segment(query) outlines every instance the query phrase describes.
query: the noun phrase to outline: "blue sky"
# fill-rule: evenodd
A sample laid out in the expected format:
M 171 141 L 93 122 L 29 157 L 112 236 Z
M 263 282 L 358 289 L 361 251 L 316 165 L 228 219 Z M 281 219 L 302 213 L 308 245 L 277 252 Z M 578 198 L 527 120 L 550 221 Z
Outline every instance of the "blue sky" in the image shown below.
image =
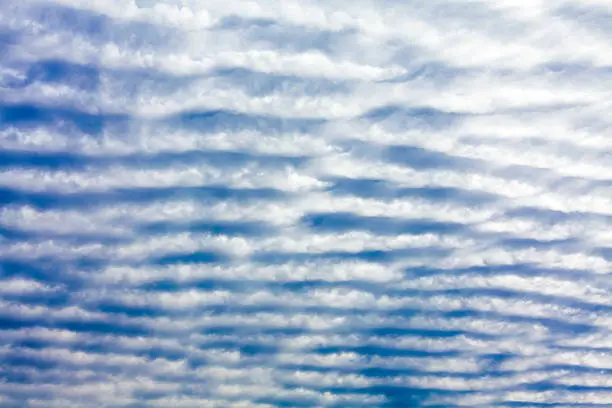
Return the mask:
M 612 406 L 612 155 L 612 77 L 611 4 L 608 0 L 448 0 L 444 1 L 288 0 L 251 1 L 183 0 L 4 0 L 0 13 L 0 408 L 153 407 L 566 407 Z

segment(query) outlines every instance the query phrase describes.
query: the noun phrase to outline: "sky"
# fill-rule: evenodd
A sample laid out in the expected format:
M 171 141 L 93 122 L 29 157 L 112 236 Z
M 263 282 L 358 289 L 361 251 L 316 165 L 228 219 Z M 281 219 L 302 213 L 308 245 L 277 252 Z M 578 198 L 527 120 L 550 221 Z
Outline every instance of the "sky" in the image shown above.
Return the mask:
M 0 9 L 0 408 L 296 407 L 612 407 L 612 3 L 608 0 L 3 0 Z

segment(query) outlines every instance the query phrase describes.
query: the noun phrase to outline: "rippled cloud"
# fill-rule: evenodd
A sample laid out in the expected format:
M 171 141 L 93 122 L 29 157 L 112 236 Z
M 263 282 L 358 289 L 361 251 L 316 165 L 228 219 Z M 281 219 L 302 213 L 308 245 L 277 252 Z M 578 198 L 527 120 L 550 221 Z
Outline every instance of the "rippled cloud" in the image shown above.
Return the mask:
M 612 10 L 609 1 L 370 1 L 28 0 L 5 0 L 0 11 L 0 407 L 404 407 L 607 406 L 612 404 L 612 132 L 612 46 L 609 23 Z

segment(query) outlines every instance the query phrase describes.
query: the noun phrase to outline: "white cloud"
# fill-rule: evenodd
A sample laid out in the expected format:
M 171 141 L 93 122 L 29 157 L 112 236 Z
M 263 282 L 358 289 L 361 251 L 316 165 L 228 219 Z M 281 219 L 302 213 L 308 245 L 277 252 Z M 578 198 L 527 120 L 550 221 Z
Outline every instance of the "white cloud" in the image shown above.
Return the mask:
M 376 263 L 353 261 L 339 263 L 334 261 L 312 261 L 310 262 L 294 262 L 275 265 L 245 264 L 241 263 L 229 266 L 188 264 L 159 267 L 143 267 L 137 268 L 126 266 L 111 266 L 97 273 L 88 275 L 95 281 L 108 284 L 117 284 L 127 286 L 143 284 L 160 280 L 172 280 L 182 283 L 186 283 L 209 279 L 236 281 L 254 281 L 287 282 L 318 281 L 338 282 L 347 281 L 383 282 L 401 279 L 401 271 L 391 266 L 384 266 Z
M 63 193 L 111 191 L 117 189 L 144 188 L 185 187 L 225 185 L 236 188 L 275 188 L 288 191 L 296 191 L 323 188 L 325 183 L 303 174 L 298 173 L 295 169 L 289 167 L 285 169 L 276 169 L 272 172 L 259 169 L 255 166 L 246 167 L 231 172 L 209 166 L 203 165 L 196 167 L 189 167 L 166 169 L 131 169 L 120 167 L 116 167 L 102 173 L 95 170 L 80 172 L 61 171 L 57 172 L 47 172 L 30 169 L 11 170 L 0 172 L 0 185 L 17 189 L 27 189 L 33 191 Z
M 0 280 L 0 294 L 5 296 L 18 295 L 23 295 L 42 294 L 46 292 L 52 292 L 57 290 L 60 288 L 53 287 L 31 279 L 15 278 L 11 278 L 9 279 L 4 279 Z

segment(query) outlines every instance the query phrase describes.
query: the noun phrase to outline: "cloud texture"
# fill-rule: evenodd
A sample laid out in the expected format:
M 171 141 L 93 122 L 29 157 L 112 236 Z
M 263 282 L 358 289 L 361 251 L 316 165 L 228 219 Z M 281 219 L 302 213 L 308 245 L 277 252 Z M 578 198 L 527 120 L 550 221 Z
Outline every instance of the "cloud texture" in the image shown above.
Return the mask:
M 281 0 L 259 1 L 191 0 L 3 0 L 0 17 L 0 408 L 152 407 L 418 407 L 612 406 L 612 385 L 612 3 L 604 0 L 454 1 Z

